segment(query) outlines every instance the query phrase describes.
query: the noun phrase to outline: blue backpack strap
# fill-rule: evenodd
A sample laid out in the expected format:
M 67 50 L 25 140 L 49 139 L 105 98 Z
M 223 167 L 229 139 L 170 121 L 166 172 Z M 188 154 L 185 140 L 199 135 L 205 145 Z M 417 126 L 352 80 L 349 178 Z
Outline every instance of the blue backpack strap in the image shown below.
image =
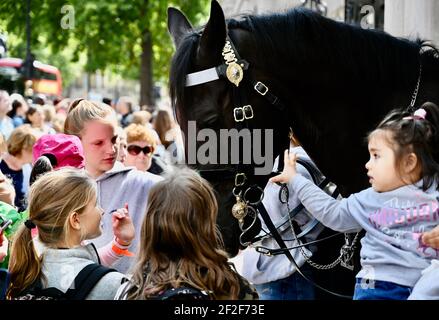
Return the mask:
M 115 269 L 108 268 L 96 263 L 88 265 L 81 270 L 75 278 L 74 283 L 74 289 L 69 289 L 66 293 L 66 298 L 69 300 L 84 300 L 90 292 L 101 279 L 103 277 L 107 274 L 111 272 L 115 272 Z

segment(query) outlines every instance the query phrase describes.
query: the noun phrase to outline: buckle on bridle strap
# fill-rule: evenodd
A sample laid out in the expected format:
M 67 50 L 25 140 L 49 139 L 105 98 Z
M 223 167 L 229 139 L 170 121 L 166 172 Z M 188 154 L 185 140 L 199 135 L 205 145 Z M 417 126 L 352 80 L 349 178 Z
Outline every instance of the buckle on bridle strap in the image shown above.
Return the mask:
M 271 250 L 270 250 L 264 247 L 258 246 L 254 248 L 256 249 L 255 250 L 259 253 L 263 254 L 267 256 L 271 256 L 272 255 Z
M 245 183 L 247 179 L 246 174 L 244 173 L 237 173 L 235 177 L 235 186 L 238 187 L 243 186 Z
M 251 105 L 246 105 L 242 107 L 245 119 L 247 120 L 252 119 L 254 115 L 253 110 Z
M 269 90 L 267 86 L 261 82 L 259 81 L 255 84 L 254 88 L 260 95 L 264 96 L 268 91 Z
M 234 118 L 235 122 L 240 122 L 244 121 L 245 117 L 244 113 L 243 108 L 239 107 L 235 108 L 234 109 Z
M 243 122 L 241 121 L 252 119 L 254 116 L 253 110 L 251 105 L 244 105 L 246 106 L 234 108 L 234 118 L 235 122 Z

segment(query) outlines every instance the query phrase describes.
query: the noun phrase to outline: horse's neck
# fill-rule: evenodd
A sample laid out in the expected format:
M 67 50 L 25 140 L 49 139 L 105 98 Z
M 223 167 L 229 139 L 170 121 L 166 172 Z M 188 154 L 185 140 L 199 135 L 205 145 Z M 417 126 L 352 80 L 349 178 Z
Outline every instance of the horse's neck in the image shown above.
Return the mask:
M 340 70 L 336 69 L 338 64 L 332 63 L 332 67 L 320 62 L 315 66 L 311 60 L 299 63 L 283 53 L 282 58 L 274 51 L 268 58 L 274 62 L 272 66 L 263 61 L 256 67 L 255 76 L 271 80 L 269 88 L 276 92 L 288 109 L 288 124 L 304 148 L 322 172 L 345 190 L 345 195 L 367 187 L 367 178 L 364 172 L 364 164 L 367 160 L 367 148 L 363 143 L 367 132 L 371 131 L 391 108 L 409 105 L 414 87 L 402 76 L 405 72 L 400 72 L 389 65 L 390 76 L 382 77 L 373 66 L 367 70 L 364 59 L 358 65 L 363 67 L 354 70 L 344 67 L 344 61 L 339 61 Z M 405 66 L 414 70 L 414 82 L 418 73 L 417 66 Z M 275 154 L 281 154 L 283 146 L 277 145 Z M 251 57 L 252 51 L 243 51 L 243 55 Z M 284 133 L 286 128 L 279 129 L 279 137 Z M 254 67 L 259 59 L 253 55 Z M 259 47 L 253 43 L 253 46 L 247 45 L 242 48 Z
M 366 155 L 362 139 L 368 129 L 355 124 L 362 121 L 355 115 L 368 112 L 364 110 L 355 110 L 356 105 L 343 100 L 337 101 L 328 96 L 327 100 L 317 97 L 320 88 L 316 88 L 317 93 L 296 91 L 283 87 L 282 98 L 288 110 L 287 115 L 289 121 L 288 125 L 293 131 L 304 149 L 321 171 L 339 186 L 345 195 L 358 191 L 365 186 L 361 170 Z M 281 83 L 291 83 L 291 79 L 281 79 Z

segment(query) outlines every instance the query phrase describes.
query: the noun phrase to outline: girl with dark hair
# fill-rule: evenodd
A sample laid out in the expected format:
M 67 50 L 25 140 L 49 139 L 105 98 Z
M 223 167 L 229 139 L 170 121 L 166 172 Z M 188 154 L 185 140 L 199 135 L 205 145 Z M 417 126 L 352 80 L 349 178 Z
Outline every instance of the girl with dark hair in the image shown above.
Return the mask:
M 358 272 L 354 295 L 354 299 L 392 299 L 399 300 L 424 298 L 439 299 L 437 280 L 439 276 L 437 261 L 439 257 L 439 250 L 425 244 L 422 240 L 423 232 L 432 230 L 438 223 L 439 219 L 439 127 L 439 109 L 434 103 L 426 103 L 412 115 L 404 111 L 392 111 L 385 118 L 368 136 L 368 146 L 370 158 L 366 164 L 367 174 L 372 187 L 341 200 L 335 200 L 296 172 L 296 155 L 285 152 L 285 167 L 283 173 L 269 180 L 273 182 L 288 183 L 309 212 L 328 227 L 341 232 L 347 232 L 365 229 L 367 235 L 362 239 L 361 260 L 362 269 Z M 430 279 L 428 288 L 425 281 L 426 277 Z M 436 295 L 424 295 L 427 291 Z

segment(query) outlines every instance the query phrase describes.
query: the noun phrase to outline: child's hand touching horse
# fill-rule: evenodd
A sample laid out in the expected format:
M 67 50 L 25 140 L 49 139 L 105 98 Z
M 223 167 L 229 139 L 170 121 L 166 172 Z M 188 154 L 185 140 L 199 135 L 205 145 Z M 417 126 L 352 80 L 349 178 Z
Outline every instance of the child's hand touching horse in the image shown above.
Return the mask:
M 297 174 L 296 167 L 296 161 L 298 157 L 298 155 L 294 153 L 290 154 L 288 150 L 285 150 L 284 155 L 284 168 L 281 174 L 271 178 L 270 179 L 269 181 L 275 183 L 287 183 Z
M 133 223 L 129 214 L 127 202 L 124 207 L 117 210 L 113 212 L 112 216 L 112 220 L 113 232 L 116 238 L 115 240 L 121 245 L 126 246 L 130 245 L 133 240 L 135 236 L 135 231 Z

